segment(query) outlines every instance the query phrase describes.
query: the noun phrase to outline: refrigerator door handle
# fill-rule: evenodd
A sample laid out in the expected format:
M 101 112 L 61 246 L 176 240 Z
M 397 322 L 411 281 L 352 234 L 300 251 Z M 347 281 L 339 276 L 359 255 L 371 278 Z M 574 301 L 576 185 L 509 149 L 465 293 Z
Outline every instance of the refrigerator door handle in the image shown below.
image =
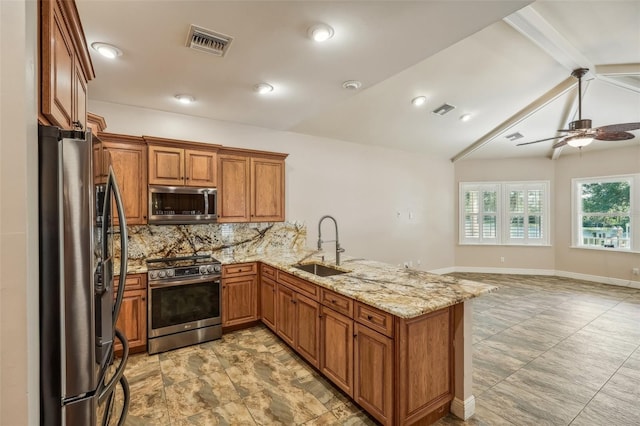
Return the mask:
M 122 301 L 125 286 L 128 258 L 128 236 L 124 208 L 121 196 L 113 169 L 109 166 L 108 180 L 107 185 L 107 191 L 112 190 L 116 205 L 116 209 L 118 214 L 120 233 L 120 245 L 121 249 L 120 260 L 120 267 L 118 291 L 115 303 L 113 309 L 113 324 L 114 330 L 116 324 Z M 108 200 L 111 198 L 107 196 L 104 200 Z

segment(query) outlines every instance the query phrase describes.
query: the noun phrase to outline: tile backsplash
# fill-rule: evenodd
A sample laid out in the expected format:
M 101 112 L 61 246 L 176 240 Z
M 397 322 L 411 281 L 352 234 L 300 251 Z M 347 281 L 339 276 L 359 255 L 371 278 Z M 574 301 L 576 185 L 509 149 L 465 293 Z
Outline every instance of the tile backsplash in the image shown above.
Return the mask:
M 306 242 L 306 225 L 296 222 L 275 222 L 273 223 L 245 223 L 181 225 L 152 225 L 128 226 L 129 256 L 129 264 L 144 264 L 145 260 L 156 258 L 210 254 L 214 257 L 218 256 L 281 250 L 300 250 L 305 248 Z M 119 254 L 119 245 L 114 248 Z

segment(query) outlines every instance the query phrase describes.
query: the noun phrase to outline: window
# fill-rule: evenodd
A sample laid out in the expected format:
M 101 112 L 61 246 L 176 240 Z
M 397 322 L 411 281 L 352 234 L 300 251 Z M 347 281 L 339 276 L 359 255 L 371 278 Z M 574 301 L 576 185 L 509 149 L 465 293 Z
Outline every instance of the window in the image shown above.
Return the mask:
M 634 211 L 638 213 L 638 193 L 640 189 L 640 175 L 627 175 L 595 178 L 573 179 L 573 206 L 574 218 L 573 222 L 574 246 L 579 247 L 601 249 L 636 250 L 640 249 L 637 226 L 634 226 Z
M 462 182 L 460 186 L 461 205 L 460 214 L 460 244 L 472 244 L 545 245 L 549 244 L 549 182 L 509 182 L 487 183 L 468 183 Z

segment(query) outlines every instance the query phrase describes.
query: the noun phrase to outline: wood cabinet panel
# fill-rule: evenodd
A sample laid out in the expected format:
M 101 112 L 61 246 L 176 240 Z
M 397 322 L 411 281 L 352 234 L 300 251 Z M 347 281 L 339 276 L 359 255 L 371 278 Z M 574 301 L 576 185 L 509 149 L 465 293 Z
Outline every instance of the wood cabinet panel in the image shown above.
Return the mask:
M 403 424 L 410 424 L 453 399 L 453 317 L 452 308 L 445 308 L 427 315 L 412 319 L 403 319 L 399 321 L 397 337 L 399 341 L 399 349 L 398 364 L 403 367 L 397 369 L 399 388 L 400 395 L 407 395 L 399 401 L 400 419 Z
M 277 275 L 277 281 L 290 287 L 298 292 L 303 294 L 317 301 L 319 298 L 320 289 L 317 285 L 282 271 L 278 270 Z
M 354 368 L 354 399 L 373 416 L 383 424 L 391 424 L 393 417 L 393 340 L 360 324 L 355 323 Z
M 251 158 L 251 221 L 284 221 L 284 177 L 285 165 L 284 160 L 260 158 Z
M 253 275 L 257 274 L 257 263 L 251 262 L 252 263 L 233 264 L 223 265 L 222 270 L 222 278 L 224 279 L 228 277 L 235 277 L 245 275 Z
M 261 275 L 262 277 L 266 277 L 270 279 L 275 280 L 277 279 L 277 273 L 276 269 L 268 265 L 262 264 L 260 266 Z
M 218 222 L 248 222 L 250 218 L 249 200 L 250 188 L 250 162 L 248 157 L 228 155 L 219 155 L 218 186 Z
M 294 293 L 291 289 L 278 283 L 276 290 L 276 326 L 277 334 L 288 344 L 292 347 L 295 347 L 295 334 L 296 322 L 295 324 L 296 311 Z
M 128 225 L 147 224 L 147 157 L 146 146 L 142 143 L 133 143 L 113 142 L 119 138 L 107 134 L 103 134 L 102 148 L 105 154 L 103 158 L 103 166 L 108 158 L 108 163 L 113 168 L 121 194 Z M 119 223 L 116 216 L 115 223 Z
M 185 149 L 185 166 L 186 170 L 185 175 L 185 186 L 206 187 L 216 187 L 217 181 L 217 156 L 216 152 L 189 149 Z
M 148 145 L 149 159 L 149 184 L 156 185 L 167 185 L 180 186 L 184 185 L 184 179 L 185 173 L 184 168 L 185 164 L 184 155 L 184 149 L 171 147 Z
M 222 307 L 222 325 L 226 327 L 254 321 L 258 320 L 258 303 L 257 305 L 258 296 L 257 275 L 249 275 L 222 279 L 223 304 Z
M 320 349 L 320 305 L 315 301 L 300 294 L 295 294 L 296 316 L 296 341 L 295 349 L 312 365 L 317 368 L 319 367 Z
M 40 17 L 38 22 L 40 35 L 39 106 L 39 120 L 44 124 L 56 125 L 64 129 L 81 128 L 86 129 L 86 116 L 87 82 L 94 77 L 93 67 L 87 49 L 86 42 L 74 1 L 58 0 L 42 0 L 38 2 Z
M 353 320 L 324 306 L 321 309 L 321 355 L 320 370 L 326 376 L 337 386 L 350 396 L 353 396 Z
M 275 281 L 263 276 L 260 283 L 260 302 L 261 306 L 260 313 L 262 321 L 265 325 L 275 332 L 276 330 L 276 289 L 277 285 Z
M 129 350 L 133 353 L 146 351 L 147 343 L 147 283 L 145 274 L 131 274 L 126 276 L 125 285 L 122 302 L 116 326 L 127 338 L 129 345 Z M 114 350 L 121 351 L 122 347 L 118 342 L 114 346 Z M 118 276 L 115 276 L 113 282 L 118 283 Z M 114 299 L 116 296 L 117 287 L 114 290 Z

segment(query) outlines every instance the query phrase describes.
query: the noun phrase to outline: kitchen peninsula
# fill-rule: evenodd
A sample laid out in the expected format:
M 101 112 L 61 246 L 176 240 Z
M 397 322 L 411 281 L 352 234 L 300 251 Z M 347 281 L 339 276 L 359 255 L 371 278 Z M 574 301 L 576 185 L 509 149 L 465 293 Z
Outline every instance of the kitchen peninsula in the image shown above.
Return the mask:
M 197 254 L 210 253 L 223 264 L 223 310 L 235 328 L 254 325 L 260 320 L 309 363 L 374 417 L 383 424 L 429 424 L 449 412 L 466 418 L 473 414 L 474 406 L 471 390 L 471 333 L 469 299 L 495 290 L 495 286 L 409 269 L 405 269 L 369 260 L 346 257 L 338 269 L 345 273 L 323 277 L 299 269 L 294 265 L 318 262 L 322 253 L 305 249 L 306 231 L 304 225 L 286 222 L 253 227 L 248 224 L 218 224 L 191 226 L 133 227 L 130 231 L 133 257 L 128 273 L 137 274 L 146 272 L 144 258 L 165 255 L 167 249 L 166 242 L 170 240 L 172 253 Z M 241 293 L 224 297 L 225 292 L 232 292 L 231 283 L 244 277 Z M 238 308 L 241 315 L 232 314 Z

